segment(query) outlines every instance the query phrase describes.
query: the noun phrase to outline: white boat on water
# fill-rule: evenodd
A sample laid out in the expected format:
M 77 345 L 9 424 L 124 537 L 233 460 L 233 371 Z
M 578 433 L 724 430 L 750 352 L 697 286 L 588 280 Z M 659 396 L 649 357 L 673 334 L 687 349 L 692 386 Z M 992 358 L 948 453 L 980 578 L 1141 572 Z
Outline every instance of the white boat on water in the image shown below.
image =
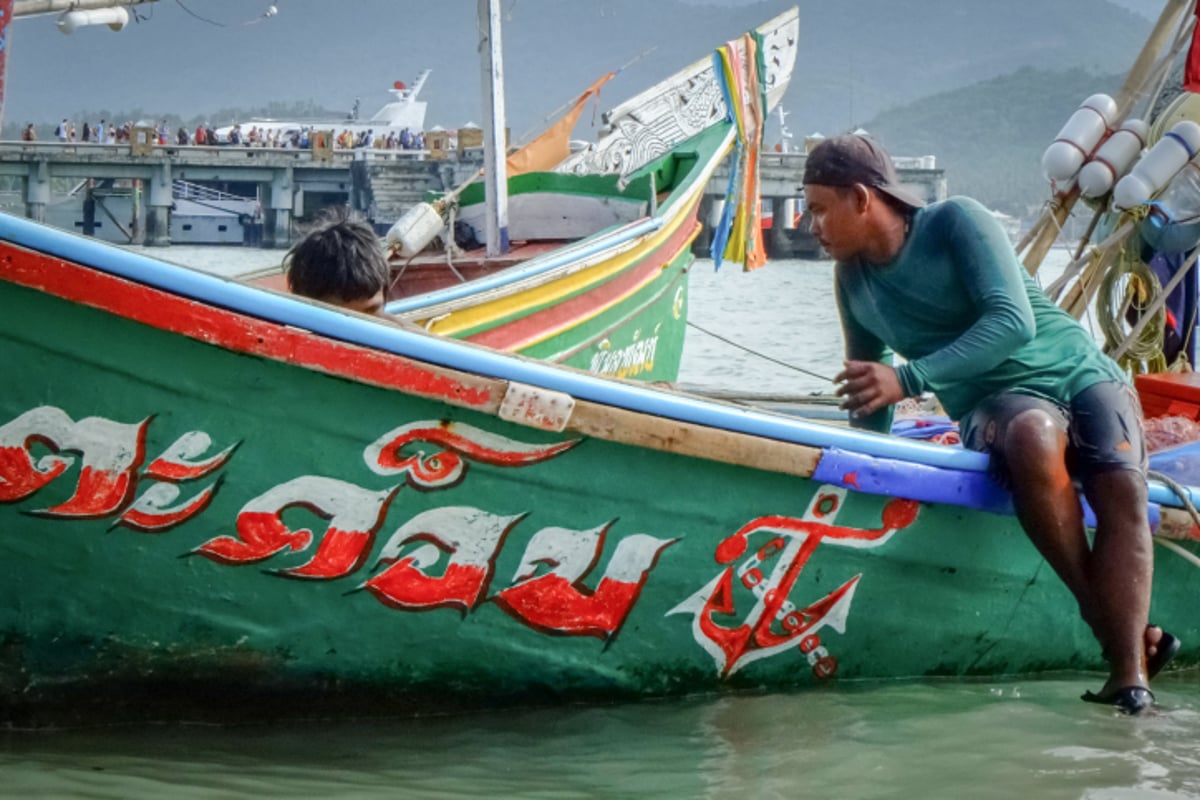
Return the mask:
M 220 143 L 229 143 L 230 131 L 239 126 L 243 144 L 251 128 L 256 128 L 260 136 L 274 132 L 276 138 L 287 137 L 305 130 L 333 130 L 335 135 L 346 129 L 356 136 L 369 131 L 376 137 L 390 133 L 399 133 L 406 128 L 413 132 L 423 131 L 427 103 L 417 98 L 432 70 L 426 69 L 419 73 L 415 81 L 410 86 L 397 80 L 390 91 L 395 98 L 367 119 L 359 118 L 357 111 L 357 99 L 353 111 L 345 117 L 317 117 L 306 119 L 283 119 L 255 118 L 215 129 Z

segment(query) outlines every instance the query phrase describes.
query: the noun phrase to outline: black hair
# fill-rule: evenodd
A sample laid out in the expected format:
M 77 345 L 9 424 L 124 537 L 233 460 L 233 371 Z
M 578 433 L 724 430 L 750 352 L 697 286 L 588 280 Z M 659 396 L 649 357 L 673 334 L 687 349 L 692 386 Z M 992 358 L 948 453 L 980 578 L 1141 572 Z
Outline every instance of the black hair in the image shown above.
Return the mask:
M 371 226 L 362 218 L 340 207 L 321 211 L 313 227 L 306 233 L 305 237 L 288 251 L 283 262 L 287 272 L 289 289 L 296 294 L 316 299 L 350 302 L 372 297 L 389 286 L 390 270 L 380 239 Z

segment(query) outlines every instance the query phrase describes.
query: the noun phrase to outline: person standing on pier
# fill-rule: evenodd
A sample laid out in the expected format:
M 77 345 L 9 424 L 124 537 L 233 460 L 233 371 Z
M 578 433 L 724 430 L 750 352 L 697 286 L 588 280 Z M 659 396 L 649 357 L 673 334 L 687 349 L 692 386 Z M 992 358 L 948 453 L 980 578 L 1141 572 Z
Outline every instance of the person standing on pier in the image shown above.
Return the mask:
M 1017 517 L 1031 541 L 1071 591 L 1110 665 L 1109 676 L 1101 691 L 1082 696 L 1136 714 L 1154 704 L 1148 683 L 1179 648 L 1179 640 L 1148 622 L 1153 556 L 1147 513 L 1147 457 L 1139 402 L 1125 375 L 1075 319 L 1051 302 L 1020 265 L 1005 233 L 983 205 L 960 196 L 927 206 L 900 185 L 889 154 L 869 137 L 851 134 L 825 140 L 807 156 L 803 184 L 814 236 L 835 260 L 835 292 L 845 338 L 846 368 L 834 379 L 854 425 L 887 432 L 894 403 L 930 390 L 961 425 L 964 446 L 990 454 L 991 476 L 1011 490 Z M 1089 546 L 1076 479 L 1096 515 L 1094 546 Z M 893 367 L 893 352 L 907 362 Z

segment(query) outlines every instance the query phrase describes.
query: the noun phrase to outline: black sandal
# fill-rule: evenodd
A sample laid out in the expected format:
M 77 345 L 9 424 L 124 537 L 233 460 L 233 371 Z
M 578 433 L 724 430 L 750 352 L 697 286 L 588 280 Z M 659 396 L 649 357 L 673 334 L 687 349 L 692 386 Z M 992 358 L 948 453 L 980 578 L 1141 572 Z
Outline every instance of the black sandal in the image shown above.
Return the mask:
M 1114 706 L 1123 712 L 1132 715 L 1137 715 L 1153 706 L 1155 701 L 1154 695 L 1148 688 L 1134 685 L 1120 688 L 1107 695 L 1100 695 L 1087 691 L 1081 697 L 1083 701 Z

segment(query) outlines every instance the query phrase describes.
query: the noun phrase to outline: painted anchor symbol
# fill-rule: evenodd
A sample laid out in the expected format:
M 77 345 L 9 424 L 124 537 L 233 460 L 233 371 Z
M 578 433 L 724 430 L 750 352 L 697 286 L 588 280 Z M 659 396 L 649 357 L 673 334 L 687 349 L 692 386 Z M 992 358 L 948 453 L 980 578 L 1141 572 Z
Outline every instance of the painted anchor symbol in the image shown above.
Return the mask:
M 861 573 L 807 607 L 798 609 L 788 598 L 805 564 L 824 541 L 837 546 L 861 548 L 877 547 L 915 520 L 919 504 L 912 500 L 892 499 L 882 511 L 882 527 L 873 530 L 832 525 L 845 500 L 845 488 L 824 486 L 817 491 L 804 515 L 799 518 L 773 515 L 756 518 L 718 544 L 715 555 L 718 564 L 730 564 L 708 584 L 666 614 L 689 613 L 693 615 L 693 635 L 698 644 L 712 656 L 723 680 L 747 665 L 798 645 L 819 678 L 835 674 L 838 662 L 821 646 L 817 632 L 825 626 L 844 634 L 849 610 Z M 714 619 L 715 614 L 730 615 L 735 613 L 734 573 L 753 594 L 756 602 L 744 621 L 735 627 L 724 627 Z M 776 535 L 735 568 L 732 564 L 746 553 L 751 536 L 762 532 Z M 771 576 L 764 578 L 762 565 L 777 556 Z M 772 629 L 776 621 L 781 630 Z

